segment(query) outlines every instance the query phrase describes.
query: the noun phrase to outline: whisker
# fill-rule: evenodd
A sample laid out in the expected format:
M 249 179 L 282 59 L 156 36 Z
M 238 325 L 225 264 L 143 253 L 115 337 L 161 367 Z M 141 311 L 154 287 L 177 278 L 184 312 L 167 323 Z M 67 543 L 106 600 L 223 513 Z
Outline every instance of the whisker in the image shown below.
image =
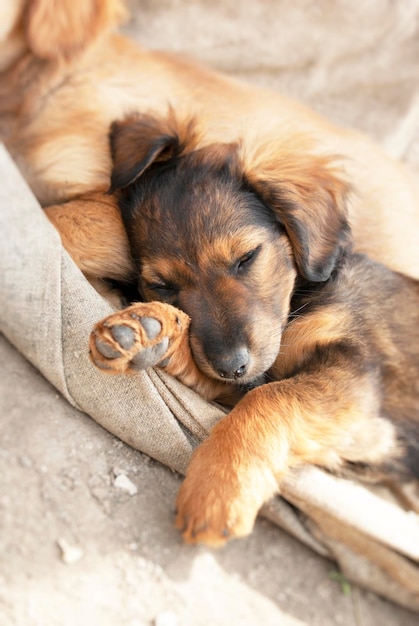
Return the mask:
M 308 301 L 302 305 L 294 311 L 292 311 L 289 315 L 290 317 L 293 316 L 301 310 L 311 303 L 311 301 Z

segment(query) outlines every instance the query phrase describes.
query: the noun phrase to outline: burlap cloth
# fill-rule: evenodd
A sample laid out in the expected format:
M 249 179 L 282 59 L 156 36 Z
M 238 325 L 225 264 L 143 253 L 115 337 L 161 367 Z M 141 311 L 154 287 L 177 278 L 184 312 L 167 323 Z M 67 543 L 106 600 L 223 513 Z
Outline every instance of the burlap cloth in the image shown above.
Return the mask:
M 224 414 L 220 409 L 207 403 L 177 381 L 158 371 L 149 371 L 130 377 L 112 377 L 104 375 L 90 363 L 87 349 L 89 333 L 95 322 L 113 310 L 89 284 L 62 247 L 59 236 L 46 217 L 4 148 L 0 146 L 0 224 L 2 239 L 0 262 L 1 330 L 23 355 L 78 409 L 87 413 L 105 428 L 129 444 L 181 473 L 185 472 L 193 447 L 205 437 L 214 422 Z M 419 610 L 419 516 L 411 511 L 407 512 L 395 503 L 347 480 L 335 478 L 315 468 L 307 468 L 294 476 L 282 488 L 283 498 L 278 497 L 264 507 L 262 514 L 323 555 L 335 559 L 347 578 L 410 608 Z
M 419 3 L 415 0 L 392 2 L 378 0 L 360 3 L 266 0 L 242 5 L 234 0 L 220 2 L 167 0 L 163 3 L 129 0 L 135 16 L 125 29 L 144 44 L 187 52 L 222 69 L 301 98 L 330 117 L 370 132 L 396 155 L 416 166 L 419 162 L 418 119 L 419 23 Z M 2 240 L 0 256 L 0 322 L 2 332 L 31 363 L 74 405 L 122 440 L 183 474 L 193 449 L 223 413 L 174 380 L 155 370 L 129 377 L 107 377 L 92 366 L 88 358 L 87 343 L 92 324 L 112 311 L 110 305 L 90 286 L 61 246 L 60 240 L 6 152 L 0 146 L 0 223 Z M 331 476 L 311 466 L 294 475 L 282 488 L 282 497 L 276 497 L 261 513 L 319 553 L 336 561 L 345 577 L 413 610 L 419 610 L 419 515 L 403 509 L 387 490 L 374 493 L 360 484 Z

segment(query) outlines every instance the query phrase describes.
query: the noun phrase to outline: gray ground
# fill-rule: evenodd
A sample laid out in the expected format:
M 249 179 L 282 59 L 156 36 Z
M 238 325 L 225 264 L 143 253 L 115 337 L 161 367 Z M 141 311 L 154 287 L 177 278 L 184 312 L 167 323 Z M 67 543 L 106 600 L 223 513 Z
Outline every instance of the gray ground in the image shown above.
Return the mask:
M 218 551 L 183 546 L 173 526 L 173 505 L 180 478 L 164 467 L 126 446 L 84 415 L 71 408 L 43 378 L 4 340 L 0 339 L 0 417 L 0 626 L 190 626 L 223 625 L 416 626 L 419 617 L 354 587 L 348 595 L 333 577 L 334 567 L 265 521 L 259 521 L 252 536 Z M 204 2 L 130 0 L 137 11 L 126 29 L 145 44 L 185 51 L 230 72 L 298 96 L 338 121 L 358 126 L 395 148 L 413 164 L 418 164 L 418 144 L 410 141 L 417 83 L 418 37 L 414 35 L 419 13 L 418 0 L 395 3 L 372 1 L 357 5 L 323 0 L 317 3 L 261 0 L 243 4 L 232 0 Z
M 173 505 L 180 478 L 169 470 L 122 443 L 85 415 L 72 408 L 2 337 L 0 343 L 1 380 L 0 465 L 2 488 L 0 501 L 0 626 L 210 626 L 302 625 L 317 626 L 416 626 L 419 617 L 354 587 L 348 595 L 334 578 L 334 564 L 320 558 L 266 521 L 259 521 L 252 536 L 217 551 L 183 545 L 173 525 Z M 115 476 L 126 476 L 138 490 L 134 495 L 114 484 Z

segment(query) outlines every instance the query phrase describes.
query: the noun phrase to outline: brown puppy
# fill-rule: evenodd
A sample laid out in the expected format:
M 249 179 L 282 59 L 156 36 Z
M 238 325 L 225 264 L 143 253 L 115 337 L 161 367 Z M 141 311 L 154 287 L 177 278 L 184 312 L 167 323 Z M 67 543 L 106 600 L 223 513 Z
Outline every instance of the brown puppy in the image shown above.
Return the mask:
M 216 398 L 233 388 L 247 392 L 195 453 L 177 500 L 177 523 L 187 541 L 217 545 L 250 532 L 259 508 L 278 488 L 278 482 L 294 467 L 309 462 L 334 470 L 354 470 L 371 480 L 395 475 L 419 477 L 419 283 L 351 251 L 351 238 L 345 210 L 346 186 L 329 160 L 304 153 L 282 152 L 282 180 L 277 180 L 261 164 L 255 173 L 248 165 L 244 147 L 233 144 L 217 144 L 198 149 L 192 123 L 175 130 L 175 122 L 140 115 L 113 125 L 111 139 L 114 162 L 112 190 L 118 190 L 119 203 L 137 270 L 140 293 L 152 303 L 136 304 L 96 325 L 90 342 L 94 363 L 113 374 L 159 365 L 208 398 Z M 255 387 L 265 377 L 267 383 Z
M 0 32 L 0 134 L 50 218 L 59 229 L 65 246 L 89 278 L 128 278 L 132 267 L 118 211 L 113 199 L 105 196 L 112 165 L 108 147 L 108 130 L 112 121 L 132 110 L 165 115 L 169 102 L 181 121 L 195 117 L 201 147 L 217 142 L 240 142 L 246 150 L 248 169 L 257 174 L 259 166 L 269 170 L 271 177 L 280 180 L 289 175 L 283 153 L 297 157 L 302 145 L 310 135 L 315 153 L 341 156 L 348 180 L 355 183 L 357 190 L 348 207 L 356 248 L 398 269 L 419 278 L 419 256 L 417 252 L 417 233 L 419 229 L 419 194 L 417 185 L 407 171 L 390 159 L 372 142 L 361 134 L 337 127 L 303 106 L 276 93 L 246 85 L 175 56 L 145 49 L 111 31 L 123 14 L 121 0 L 2 0 Z M 308 187 L 314 181 L 310 173 L 304 184 Z

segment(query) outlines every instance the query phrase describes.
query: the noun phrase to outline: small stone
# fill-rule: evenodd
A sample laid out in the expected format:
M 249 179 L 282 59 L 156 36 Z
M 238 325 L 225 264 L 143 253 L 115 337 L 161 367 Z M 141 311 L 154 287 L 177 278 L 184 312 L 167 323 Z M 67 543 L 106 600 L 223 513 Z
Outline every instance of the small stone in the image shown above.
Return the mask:
M 65 539 L 61 538 L 56 541 L 61 552 L 61 558 L 63 562 L 69 565 L 73 564 L 79 561 L 84 555 L 84 551 L 80 547 L 72 545 Z
M 170 611 L 166 611 L 157 615 L 154 621 L 154 626 L 178 626 L 179 623 L 178 616 L 174 613 Z
M 113 478 L 115 478 L 119 475 L 124 473 L 123 469 L 117 466 L 114 466 L 112 469 Z
M 116 487 L 126 492 L 131 496 L 137 495 L 138 491 L 136 485 L 124 474 L 122 473 L 115 477 L 113 484 Z

